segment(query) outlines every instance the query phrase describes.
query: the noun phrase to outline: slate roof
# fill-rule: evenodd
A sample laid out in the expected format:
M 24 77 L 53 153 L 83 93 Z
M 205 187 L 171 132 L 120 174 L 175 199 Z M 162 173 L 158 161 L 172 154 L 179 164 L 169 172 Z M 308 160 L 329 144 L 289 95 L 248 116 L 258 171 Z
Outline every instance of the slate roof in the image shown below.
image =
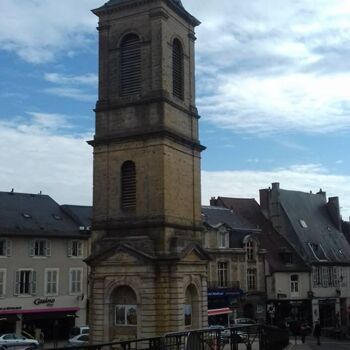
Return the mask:
M 61 209 L 67 213 L 74 221 L 78 223 L 80 227 L 84 227 L 87 228 L 91 227 L 92 219 L 92 206 L 70 205 L 61 205 Z
M 50 196 L 39 194 L 30 194 L 11 192 L 0 192 L 0 236 L 38 236 L 46 237 L 50 236 L 65 237 L 73 237 L 88 238 L 89 236 L 86 232 L 79 230 L 80 224 L 77 222 L 63 210 L 58 203 L 53 200 Z
M 280 204 L 289 222 L 289 226 L 286 231 L 287 239 L 302 250 L 306 259 L 311 263 L 318 263 L 325 256 L 327 261 L 331 263 L 350 263 L 350 246 L 342 232 L 336 228 L 328 211 L 327 206 L 327 200 L 324 194 L 316 194 L 279 189 Z M 319 253 L 315 254 L 320 258 L 316 258 L 309 244 L 317 244 Z M 301 220 L 306 224 L 304 225 Z
M 217 201 L 218 205 L 222 205 L 230 209 L 235 213 L 251 223 L 254 227 L 262 229 L 262 234 L 259 235 L 260 247 L 267 250 L 266 258 L 270 266 L 270 270 L 273 272 L 286 272 L 309 271 L 309 267 L 307 266 L 299 255 L 285 238 L 275 230 L 272 224 L 263 214 L 260 206 L 255 199 L 240 198 L 218 197 Z M 281 255 L 283 253 L 293 253 L 293 260 L 292 264 L 286 264 Z
M 227 226 L 230 233 L 230 247 L 235 248 L 239 248 L 243 247 L 243 239 L 248 235 L 254 236 L 260 233 L 260 230 L 257 230 L 255 226 L 238 214 L 226 208 L 219 207 L 213 206 L 202 206 L 202 218 L 204 223 L 214 228 L 218 228 L 223 224 Z M 260 241 L 260 235 L 259 238 Z

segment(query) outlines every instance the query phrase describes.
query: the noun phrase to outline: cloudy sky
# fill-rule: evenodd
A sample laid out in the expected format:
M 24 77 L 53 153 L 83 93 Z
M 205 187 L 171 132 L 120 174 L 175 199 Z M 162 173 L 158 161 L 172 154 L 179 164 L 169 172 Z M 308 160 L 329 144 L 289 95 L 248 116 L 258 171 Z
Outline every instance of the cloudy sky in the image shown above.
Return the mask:
M 203 204 L 207 204 L 210 196 L 258 197 L 258 188 L 266 188 L 273 182 L 281 182 L 281 188 L 315 192 L 322 188 L 330 196 L 339 196 L 344 219 L 350 217 L 350 164 L 349 160 L 350 138 L 350 0 L 220 0 L 183 0 L 184 7 L 203 22 L 197 29 L 197 103 L 201 116 L 201 142 L 208 147 L 202 158 L 202 182 Z M 84 142 L 92 138 L 94 125 L 93 107 L 96 100 L 97 70 L 97 19 L 89 10 L 101 5 L 104 0 L 1 0 L 0 43 L 0 161 L 0 190 L 37 193 L 41 190 L 62 204 L 91 204 L 92 172 L 92 149 Z

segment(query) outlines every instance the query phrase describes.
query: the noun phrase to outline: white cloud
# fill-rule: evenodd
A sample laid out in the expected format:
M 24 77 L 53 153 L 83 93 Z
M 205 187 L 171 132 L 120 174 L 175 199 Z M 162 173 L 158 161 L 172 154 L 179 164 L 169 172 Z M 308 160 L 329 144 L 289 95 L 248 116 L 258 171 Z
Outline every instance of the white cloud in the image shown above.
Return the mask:
M 68 98 L 79 101 L 88 102 L 94 103 L 96 100 L 96 95 L 94 94 L 78 88 L 68 87 L 56 87 L 52 88 L 47 88 L 43 90 L 45 92 L 52 95 Z
M 14 52 L 28 62 L 37 63 L 41 63 L 56 60 L 57 56 L 63 53 L 70 54 L 72 50 L 80 49 L 87 46 L 94 37 L 97 19 L 89 10 L 102 5 L 103 1 L 95 0 L 76 0 L 72 2 L 71 0 L 50 1 L 40 0 L 1 0 L 0 5 L 0 11 L 3 15 L 0 24 L 0 44 L 3 49 Z
M 199 95 L 198 104 L 202 115 L 218 126 L 240 132 L 257 134 L 283 132 L 331 133 L 350 130 L 350 94 L 347 87 L 350 83 L 350 70 L 348 45 L 350 38 L 349 6 L 347 1 L 339 0 L 332 1 L 322 0 L 316 3 L 311 0 L 295 1 L 285 0 L 282 7 L 279 0 L 258 1 L 250 0 L 242 2 L 229 0 L 200 2 L 189 0 L 184 5 L 203 22 L 198 29 L 198 87 Z
M 350 187 L 349 189 L 350 176 L 342 175 L 336 175 L 329 173 L 321 166 L 317 164 L 304 164 L 300 165 L 295 165 L 287 168 L 273 169 L 269 171 L 249 170 L 225 171 L 202 171 L 202 204 L 208 204 L 211 197 L 224 196 L 229 197 L 256 198 L 259 202 L 259 189 L 267 188 L 274 182 L 279 182 L 283 189 L 307 192 L 311 190 L 315 193 L 321 188 L 327 192 L 327 196 L 338 196 L 340 201 L 342 214 L 344 219 L 348 219 L 350 215 Z
M 98 78 L 96 74 L 91 73 L 83 75 L 74 76 L 70 75 L 65 75 L 57 73 L 47 73 L 44 75 L 44 79 L 49 82 L 62 85 L 84 85 L 91 86 L 95 88 L 97 86 L 98 82 Z
M 91 205 L 92 201 L 92 148 L 85 142 L 92 137 L 88 134 L 75 137 L 65 134 L 58 135 L 57 130 L 64 131 L 68 116 L 51 115 L 44 113 L 30 113 L 29 118 L 16 118 L 12 123 L 0 122 L 0 147 L 7 152 L 0 152 L 0 160 L 2 167 L 0 174 L 1 190 L 5 191 L 14 188 L 16 192 L 37 193 L 41 190 L 60 203 L 86 204 Z

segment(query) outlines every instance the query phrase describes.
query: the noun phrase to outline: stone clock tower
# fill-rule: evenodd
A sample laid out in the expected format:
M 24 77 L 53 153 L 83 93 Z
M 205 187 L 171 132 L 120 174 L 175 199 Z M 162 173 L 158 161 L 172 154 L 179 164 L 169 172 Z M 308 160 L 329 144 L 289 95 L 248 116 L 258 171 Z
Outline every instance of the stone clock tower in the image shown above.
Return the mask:
M 99 94 L 96 106 L 96 132 L 93 140 L 89 142 L 94 147 L 94 169 L 92 254 L 86 261 L 91 266 L 90 285 L 90 320 L 92 341 L 96 343 L 130 338 L 155 336 L 167 332 L 204 327 L 207 323 L 207 255 L 201 248 L 200 152 L 204 149 L 198 138 L 198 114 L 195 106 L 194 29 L 200 22 L 185 10 L 180 0 L 112 0 L 92 12 L 99 17 Z

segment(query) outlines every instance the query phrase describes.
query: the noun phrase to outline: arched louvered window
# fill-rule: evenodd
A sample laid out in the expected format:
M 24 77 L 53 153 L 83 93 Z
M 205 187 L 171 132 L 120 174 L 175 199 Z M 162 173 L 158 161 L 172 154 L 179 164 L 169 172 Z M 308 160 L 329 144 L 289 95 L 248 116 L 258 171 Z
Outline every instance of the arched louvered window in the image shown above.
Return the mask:
M 127 161 L 123 163 L 121 170 L 121 205 L 123 209 L 132 209 L 136 207 L 136 170 L 135 163 L 131 161 Z
M 183 51 L 182 46 L 179 40 L 178 39 L 174 39 L 173 44 L 173 94 L 177 97 L 183 100 L 184 98 L 184 66 Z
M 141 48 L 140 41 L 139 37 L 135 34 L 128 34 L 123 40 L 121 46 L 121 96 L 135 95 L 141 93 Z

